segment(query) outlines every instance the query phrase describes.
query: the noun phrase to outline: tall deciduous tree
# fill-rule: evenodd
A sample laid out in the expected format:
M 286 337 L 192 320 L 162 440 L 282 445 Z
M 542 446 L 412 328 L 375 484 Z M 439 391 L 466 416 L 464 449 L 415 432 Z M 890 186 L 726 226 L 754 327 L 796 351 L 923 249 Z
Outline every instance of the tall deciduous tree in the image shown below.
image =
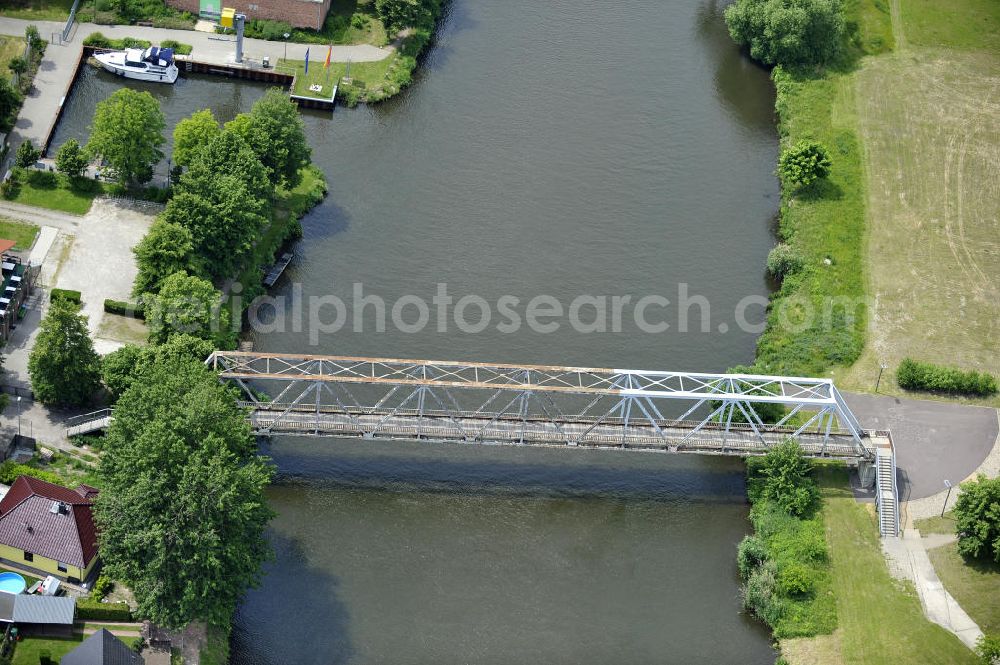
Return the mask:
M 86 316 L 78 314 L 76 305 L 63 299 L 53 303 L 40 325 L 40 330 L 29 358 L 28 368 L 33 390 L 39 401 L 48 404 L 80 405 L 88 402 L 100 384 L 100 360 L 95 351 L 88 332 Z
M 235 334 L 230 325 L 231 318 L 229 310 L 221 306 L 221 293 L 215 289 L 211 282 L 179 271 L 163 280 L 159 294 L 151 297 L 146 305 L 146 320 L 149 327 L 149 341 L 158 344 L 166 342 L 171 335 L 181 333 L 212 341 L 222 346 L 228 346 Z
M 266 202 L 273 190 L 268 169 L 263 164 L 241 135 L 228 129 L 219 133 L 209 141 L 198 154 L 197 158 L 191 163 L 189 169 L 181 178 L 181 186 L 185 191 L 194 192 L 206 198 L 212 198 L 217 195 L 215 178 L 220 175 L 233 176 L 244 183 L 249 194 L 255 198 Z
M 101 364 L 101 372 L 104 383 L 115 399 L 119 398 L 154 364 L 163 361 L 181 359 L 204 361 L 215 349 L 215 345 L 210 341 L 185 334 L 174 334 L 163 344 L 141 347 L 137 345 L 126 345 L 103 357 Z
M 17 91 L 6 77 L 0 77 L 0 129 L 9 130 L 13 125 L 17 110 L 19 109 L 21 101 L 20 93 Z
M 139 270 L 133 286 L 133 295 L 138 298 L 145 294 L 158 292 L 164 279 L 177 272 L 184 271 L 198 274 L 198 262 L 195 257 L 192 233 L 182 225 L 172 223 L 164 219 L 158 219 L 151 227 L 148 233 L 133 250 L 136 257 Z
M 151 179 L 153 166 L 164 156 L 160 148 L 164 141 L 165 119 L 157 101 L 147 92 L 138 92 L 128 88 L 121 88 L 108 98 L 97 104 L 91 136 L 87 146 L 89 152 L 105 160 L 118 183 L 122 185 L 147 182 Z
M 28 168 L 34 165 L 40 157 L 40 150 L 36 148 L 30 139 L 25 139 L 18 147 L 15 153 L 15 166 L 22 168 Z
M 958 535 L 958 549 L 961 554 L 970 557 L 988 559 L 1000 564 L 1000 478 L 990 480 L 984 475 L 980 474 L 975 481 L 963 483 L 954 511 L 957 519 L 956 528 Z
M 57 152 L 55 161 L 57 170 L 72 179 L 80 178 L 88 164 L 88 159 L 85 152 L 76 139 L 69 139 L 61 146 Z
M 173 159 L 176 164 L 183 166 L 189 166 L 198 155 L 222 130 L 210 109 L 203 109 L 180 121 L 176 126 L 173 133 Z
M 226 125 L 228 129 L 239 133 L 255 152 L 260 160 L 270 171 L 271 182 L 276 186 L 291 188 L 297 186 L 301 179 L 300 169 L 309 164 L 311 151 L 305 135 L 303 122 L 294 103 L 280 89 L 271 89 L 255 103 L 249 114 L 242 114 Z
M 271 514 L 263 492 L 272 477 L 272 469 L 256 452 L 250 429 L 230 390 L 220 385 L 215 375 L 196 360 L 173 358 L 156 362 L 121 396 L 103 449 L 100 471 L 104 484 L 96 503 L 96 517 L 101 529 L 100 553 L 107 574 L 126 583 L 135 594 L 139 614 L 163 626 L 180 627 L 195 620 L 227 625 L 243 593 L 259 579 L 261 563 L 271 554 L 263 533 Z
M 838 52 L 844 35 L 845 23 L 840 0 L 738 0 L 725 9 L 725 19 L 732 37 L 739 45 L 748 47 L 751 57 L 767 65 L 803 66 L 820 65 L 833 60 Z

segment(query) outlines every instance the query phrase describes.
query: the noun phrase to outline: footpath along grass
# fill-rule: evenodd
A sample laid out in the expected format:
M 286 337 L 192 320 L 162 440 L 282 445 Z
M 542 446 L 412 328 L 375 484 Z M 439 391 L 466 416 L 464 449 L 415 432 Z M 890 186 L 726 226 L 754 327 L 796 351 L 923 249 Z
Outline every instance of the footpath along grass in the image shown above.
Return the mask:
M 895 385 L 894 371 L 902 357 L 1000 374 L 1000 347 L 996 343 L 1000 319 L 1000 178 L 1000 120 L 995 92 L 1000 84 L 1000 3 L 993 0 L 954 0 L 944 4 L 927 0 L 896 0 L 899 6 L 893 26 L 900 49 L 895 53 L 865 60 L 855 78 L 858 121 L 863 142 L 868 195 L 869 247 L 867 253 L 872 304 L 870 343 L 856 365 L 834 375 L 843 387 L 871 390 L 882 361 L 890 367 L 880 384 L 884 392 L 903 394 Z M 1000 396 L 975 402 L 1000 406 Z
M 824 502 L 823 512 L 839 626 L 834 636 L 791 641 L 787 656 L 793 657 L 792 663 L 809 662 L 818 665 L 973 665 L 977 662 L 973 654 L 955 636 L 925 619 L 916 593 L 912 586 L 893 579 L 889 574 L 879 540 L 879 535 L 873 513 L 855 500 L 849 486 L 847 471 L 842 465 L 820 467 L 817 476 Z M 809 660 L 796 660 L 792 652 L 809 654 Z

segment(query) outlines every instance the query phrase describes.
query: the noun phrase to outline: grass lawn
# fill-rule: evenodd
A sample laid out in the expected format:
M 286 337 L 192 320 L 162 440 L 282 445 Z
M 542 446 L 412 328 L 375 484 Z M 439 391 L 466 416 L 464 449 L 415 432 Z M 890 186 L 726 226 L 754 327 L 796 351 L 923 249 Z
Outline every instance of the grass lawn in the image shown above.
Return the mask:
M 65 21 L 68 17 L 74 0 L 9 0 L 0 4 L 0 16 L 29 20 L 38 20 Z
M 31 247 L 39 231 L 39 227 L 35 225 L 0 217 L 0 238 L 16 241 L 15 249 L 20 250 L 26 250 Z
M 870 507 L 857 503 L 849 489 L 846 469 L 838 466 L 829 466 L 819 470 L 818 477 L 824 500 L 823 516 L 829 549 L 839 628 L 835 635 L 792 641 L 787 655 L 808 654 L 808 659 L 791 659 L 792 664 L 808 662 L 818 665 L 960 665 L 977 663 L 975 657 L 955 636 L 924 618 L 919 600 L 913 587 L 890 577 L 880 545 L 878 529 Z
M 84 635 L 77 635 L 72 638 L 43 638 L 29 637 L 17 643 L 10 665 L 39 665 L 41 656 L 47 654 L 55 662 L 59 661 L 64 655 L 78 646 L 84 639 Z M 138 642 L 139 638 L 127 637 L 119 637 L 126 645 L 131 646 Z
M 70 187 L 64 176 L 60 174 L 56 179 L 58 184 L 54 186 L 31 184 L 34 178 L 28 177 L 22 183 L 17 194 L 12 200 L 18 203 L 52 209 L 72 214 L 83 215 L 88 212 L 94 199 L 103 192 L 103 185 L 95 181 L 88 181 L 85 189 Z
M 1000 169 L 1000 119 L 992 97 L 1000 79 L 1000 4 L 994 0 L 957 0 L 943 4 L 927 0 L 897 0 L 900 12 L 893 24 L 899 51 L 866 60 L 856 76 L 856 109 L 864 150 L 869 238 L 867 257 L 872 307 L 869 346 L 855 365 L 834 375 L 843 387 L 871 390 L 882 361 L 890 367 L 880 384 L 882 392 L 902 394 L 895 382 L 894 370 L 903 357 L 1000 374 L 1000 347 L 996 343 L 996 323 L 1000 318 L 1000 263 L 996 259 L 1000 234 L 1000 181 L 994 176 Z M 1000 397 L 969 402 L 999 406 Z
M 289 69 L 294 69 L 296 76 L 293 94 L 310 97 L 329 98 L 334 86 L 346 74 L 347 63 L 331 63 L 328 69 L 324 67 L 326 49 L 311 49 L 309 74 L 305 74 L 304 61 L 292 60 L 282 60 L 280 64 Z M 379 61 L 350 63 L 350 73 L 354 86 L 373 88 L 383 85 L 386 81 L 386 74 L 397 58 L 393 55 Z M 317 84 L 323 86 L 323 90 L 318 93 L 309 90 L 309 85 Z
M 317 31 L 297 28 L 292 30 L 290 41 L 321 44 L 360 44 L 365 43 L 382 46 L 388 42 L 385 26 L 374 14 L 374 0 L 332 0 L 329 12 L 321 30 Z M 352 26 L 351 19 L 355 13 L 363 13 L 367 18 L 364 27 L 359 28 Z

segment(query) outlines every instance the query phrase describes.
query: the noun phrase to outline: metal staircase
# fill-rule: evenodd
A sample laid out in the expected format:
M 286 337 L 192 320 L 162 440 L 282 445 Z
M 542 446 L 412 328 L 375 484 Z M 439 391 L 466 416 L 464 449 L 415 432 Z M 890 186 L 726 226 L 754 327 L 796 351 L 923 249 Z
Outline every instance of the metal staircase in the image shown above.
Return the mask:
M 887 436 L 885 444 L 876 445 L 876 501 L 878 513 L 880 533 L 882 537 L 898 537 L 899 531 L 899 516 L 898 497 L 896 483 L 896 465 L 891 438 Z

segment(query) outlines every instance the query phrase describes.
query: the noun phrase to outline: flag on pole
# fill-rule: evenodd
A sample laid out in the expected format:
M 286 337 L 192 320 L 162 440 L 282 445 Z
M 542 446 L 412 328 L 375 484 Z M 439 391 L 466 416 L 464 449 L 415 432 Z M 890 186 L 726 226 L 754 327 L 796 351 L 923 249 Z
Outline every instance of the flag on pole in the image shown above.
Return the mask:
M 332 52 L 332 43 L 328 48 L 328 52 L 325 61 L 324 68 L 328 69 L 330 65 Z
M 303 72 L 307 75 L 308 74 L 309 64 L 309 53 L 310 51 L 308 47 L 305 53 L 305 72 Z

